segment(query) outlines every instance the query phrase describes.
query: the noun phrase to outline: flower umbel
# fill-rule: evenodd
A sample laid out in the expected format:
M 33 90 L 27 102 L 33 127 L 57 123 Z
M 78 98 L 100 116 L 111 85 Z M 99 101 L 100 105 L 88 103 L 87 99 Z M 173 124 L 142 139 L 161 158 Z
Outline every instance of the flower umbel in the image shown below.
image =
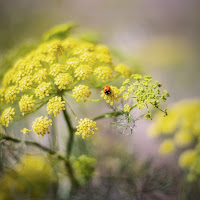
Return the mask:
M 83 119 L 80 119 L 79 124 L 76 128 L 77 128 L 77 130 L 75 134 L 78 135 L 82 135 L 82 138 L 85 139 L 85 137 L 92 137 L 92 136 L 97 129 L 98 131 L 98 128 L 96 126 L 96 122 L 87 118 Z
M 20 100 L 19 102 L 19 106 L 20 110 L 22 113 L 22 115 L 25 115 L 26 112 L 31 112 L 33 108 L 35 101 L 33 98 L 33 95 L 29 96 L 30 95 L 23 95 Z
M 5 109 L 2 114 L 0 118 L 0 123 L 5 126 L 8 127 L 9 123 L 12 121 L 13 121 L 13 117 L 15 114 L 15 108 L 10 107 L 6 109 Z
M 36 97 L 39 97 L 39 99 L 43 99 L 44 97 L 49 96 L 49 93 L 51 89 L 51 83 L 50 82 L 46 83 L 48 82 L 43 82 L 39 85 L 38 86 L 35 90 L 35 93 Z
M 47 108 L 48 114 L 49 114 L 53 113 L 55 117 L 59 114 L 60 114 L 61 109 L 62 110 L 65 110 L 65 101 L 62 101 L 61 97 L 56 96 L 52 98 L 51 98 L 47 104 Z
M 86 102 L 86 99 L 84 98 L 89 98 L 91 94 L 91 92 L 88 86 L 84 85 L 78 85 L 80 86 L 75 86 L 73 90 L 72 89 L 73 94 L 72 95 L 76 100 L 78 103 L 80 99 L 85 102 Z
M 48 117 L 43 118 L 43 116 L 40 117 L 35 119 L 34 123 L 33 121 L 33 127 L 32 125 L 33 131 L 35 131 L 37 134 L 38 135 L 44 136 L 46 133 L 50 134 L 49 128 L 47 127 L 52 126 L 52 121 L 50 118 L 48 121 Z

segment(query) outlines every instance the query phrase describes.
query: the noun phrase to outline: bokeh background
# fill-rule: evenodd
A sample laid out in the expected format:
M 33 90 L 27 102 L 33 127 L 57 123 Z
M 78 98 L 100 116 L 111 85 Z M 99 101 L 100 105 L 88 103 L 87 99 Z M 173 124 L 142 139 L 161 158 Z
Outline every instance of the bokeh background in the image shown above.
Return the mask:
M 144 74 L 151 74 L 153 78 L 163 83 L 163 87 L 169 91 L 171 97 L 167 102 L 168 107 L 169 106 L 183 99 L 188 99 L 199 98 L 200 94 L 200 72 L 199 65 L 200 59 L 199 55 L 200 49 L 200 14 L 199 10 L 200 6 L 200 1 L 196 0 L 150 0 L 146 1 L 142 0 L 103 0 L 99 1 L 95 0 L 76 0 L 72 1 L 62 0 L 36 0 L 32 1 L 22 0 L 7 0 L 5 1 L 0 1 L 0 56 L 3 58 L 11 52 L 17 47 L 22 44 L 40 40 L 43 33 L 50 28 L 56 25 L 70 22 L 74 22 L 80 25 L 77 31 L 91 33 L 101 41 L 101 43 L 108 45 L 121 59 L 131 66 L 133 70 L 139 71 Z M 100 122 L 102 129 L 102 133 L 98 133 L 106 140 L 111 141 L 106 143 L 111 149 L 122 144 L 126 146 L 126 150 L 131 154 L 135 153 L 144 160 L 152 156 L 157 166 L 167 165 L 172 170 L 177 170 L 177 157 L 172 155 L 163 157 L 158 154 L 159 141 L 150 139 L 147 133 L 152 121 L 140 120 L 137 124 L 133 135 L 119 135 L 113 128 L 111 132 L 108 123 L 104 121 Z M 106 155 L 110 149 L 101 149 L 97 139 L 97 153 L 101 159 L 103 151 Z M 80 112 L 84 114 L 85 112 L 94 113 L 84 107 Z M 3 65 L 1 65 L 1 72 L 4 73 Z M 176 199 L 176 194 L 172 197 Z M 113 163 L 118 161 L 114 160 Z

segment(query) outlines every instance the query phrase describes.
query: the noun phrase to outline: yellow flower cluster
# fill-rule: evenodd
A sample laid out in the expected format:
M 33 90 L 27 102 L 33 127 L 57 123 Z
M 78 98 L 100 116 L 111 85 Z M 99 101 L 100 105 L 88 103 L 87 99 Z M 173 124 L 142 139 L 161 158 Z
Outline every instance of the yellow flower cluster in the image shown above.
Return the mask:
M 17 95 L 19 92 L 19 90 L 17 86 L 11 86 L 7 88 L 5 92 L 5 99 L 7 103 L 11 102 L 12 104 L 15 100 L 16 102 Z
M 51 89 L 52 89 L 51 84 L 50 82 L 43 82 L 39 85 L 38 86 L 35 90 L 35 93 L 36 97 L 39 97 L 39 99 L 42 99 L 46 97 L 47 96 L 49 96 L 49 93 Z
M 87 118 L 83 119 L 80 119 L 79 124 L 76 128 L 77 130 L 75 134 L 78 135 L 82 135 L 82 138 L 85 139 L 85 137 L 93 137 L 91 136 L 95 133 L 93 132 L 99 129 L 96 126 L 96 122 Z
M 91 66 L 87 65 L 80 65 L 79 67 L 75 69 L 75 77 L 79 80 L 84 80 L 92 75 L 93 71 Z
M 86 102 L 86 99 L 84 98 L 89 98 L 91 94 L 91 92 L 88 86 L 84 85 L 78 85 L 77 87 L 76 85 L 72 91 L 73 93 L 72 95 L 76 100 L 78 103 L 80 100 L 80 99 L 85 102 Z
M 129 69 L 126 65 L 122 64 L 119 64 L 115 66 L 114 70 L 122 75 L 123 78 L 124 76 L 124 78 L 131 75 L 131 72 L 130 67 Z
M 22 115 L 25 115 L 26 112 L 31 112 L 34 106 L 35 102 L 34 98 L 33 100 L 33 95 L 29 96 L 30 95 L 23 95 L 20 100 L 19 102 L 19 106 L 20 110 L 22 113 Z
M 9 124 L 12 120 L 13 122 L 13 117 L 15 114 L 15 108 L 14 108 L 8 107 L 10 108 L 5 109 L 1 115 L 0 118 L 0 123 L 5 126 L 8 127 Z
M 125 104 L 124 107 L 124 112 L 130 112 L 131 108 L 129 105 L 130 104 Z
M 4 101 L 4 91 L 5 93 L 4 89 L 0 89 L 0 103 L 1 105 Z
M 119 102 L 119 98 L 122 97 L 121 92 L 121 90 L 114 86 L 110 86 L 110 94 L 108 95 L 105 94 L 103 90 L 101 93 L 102 93 L 101 96 L 102 97 L 106 100 L 106 102 L 110 104 L 111 105 L 115 104 L 114 103 L 114 101 Z
M 65 110 L 65 101 L 62 101 L 61 97 L 56 96 L 52 98 L 51 98 L 47 104 L 47 108 L 48 114 L 49 114 L 53 113 L 55 117 L 59 114 L 60 114 L 61 109 L 62 110 Z
M 162 137 L 167 138 L 161 143 L 159 152 L 162 154 L 168 154 L 175 151 L 178 148 L 180 153 L 179 160 L 179 166 L 188 170 L 188 179 L 193 180 L 200 176 L 200 166 L 196 163 L 200 163 L 200 121 L 200 100 L 186 100 L 178 103 L 171 107 L 169 110 L 168 116 L 166 118 L 162 118 L 159 113 L 156 117 L 155 122 L 151 126 L 149 130 L 149 134 L 154 137 Z
M 47 133 L 50 134 L 49 127 L 50 126 L 52 126 L 52 121 L 50 118 L 48 121 L 48 117 L 43 118 L 43 116 L 36 118 L 34 122 L 33 121 L 33 125 L 32 127 L 34 132 L 36 132 L 38 136 L 39 135 L 43 136 Z
M 112 69 L 106 66 L 103 66 L 99 67 L 94 70 L 94 74 L 97 75 L 98 79 L 102 79 L 104 82 L 107 78 L 108 79 L 112 78 L 113 73 Z
M 74 81 L 73 80 L 72 76 L 67 73 L 61 73 L 57 75 L 54 80 L 55 85 L 59 86 L 58 87 L 58 89 L 62 90 L 68 88 L 66 87 L 70 88 L 70 84 Z

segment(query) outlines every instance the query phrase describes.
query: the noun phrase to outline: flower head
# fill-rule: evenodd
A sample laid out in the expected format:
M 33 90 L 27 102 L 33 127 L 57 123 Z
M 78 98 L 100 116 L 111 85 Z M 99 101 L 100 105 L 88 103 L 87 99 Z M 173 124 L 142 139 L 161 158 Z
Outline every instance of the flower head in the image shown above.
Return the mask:
M 102 91 L 101 93 L 102 93 L 101 97 L 103 97 L 106 101 L 108 103 L 111 105 L 115 104 L 114 103 L 114 101 L 118 102 L 120 97 L 122 97 L 121 92 L 121 90 L 116 87 L 112 86 L 110 86 L 110 93 L 111 94 L 107 95 Z
M 96 122 L 87 118 L 83 119 L 82 118 L 79 122 L 79 125 L 75 128 L 77 128 L 77 130 L 75 134 L 78 135 L 82 135 L 82 138 L 85 139 L 85 137 L 93 137 L 91 136 L 95 133 L 93 132 L 99 129 L 96 126 Z
M 80 65 L 79 67 L 75 69 L 75 78 L 76 76 L 78 80 L 84 80 L 92 75 L 93 71 L 91 66 L 87 65 Z
M 130 104 L 125 104 L 124 107 L 124 112 L 130 112 L 131 108 L 129 105 Z
M 14 103 L 14 101 L 16 101 L 17 94 L 19 93 L 19 90 L 17 86 L 11 86 L 7 88 L 5 92 L 5 99 L 7 103 L 12 102 L 10 103 Z
M 13 117 L 15 114 L 15 108 L 10 107 L 6 109 L 5 109 L 1 115 L 0 118 L 0 123 L 5 126 L 8 127 L 9 124 L 12 120 L 13 122 Z
M 51 89 L 51 83 L 49 82 L 43 82 L 39 85 L 38 86 L 35 90 L 35 94 L 37 98 L 38 96 L 41 100 L 42 99 L 47 96 L 49 96 L 49 93 Z
M 72 76 L 67 73 L 61 73 L 57 75 L 54 80 L 55 85 L 59 86 L 58 87 L 58 89 L 62 90 L 68 88 L 66 87 L 67 85 L 69 89 L 70 88 L 70 84 L 74 81 L 73 80 Z
M 130 76 L 131 75 L 131 71 L 126 65 L 122 64 L 117 64 L 119 65 L 116 65 L 114 69 L 115 69 L 116 72 L 120 73 L 123 77 Z
M 175 150 L 175 146 L 173 140 L 168 139 L 164 141 L 160 146 L 159 152 L 162 154 L 169 154 L 173 152 Z
M 33 98 L 33 95 L 29 96 L 30 95 L 23 95 L 20 100 L 19 102 L 19 106 L 20 110 L 22 113 L 22 115 L 25 115 L 26 112 L 28 112 L 32 111 L 35 101 Z
M 25 128 L 21 130 L 22 133 L 27 134 L 31 131 L 30 130 L 26 128 Z
M 98 79 L 102 79 L 104 81 L 106 79 L 108 79 L 112 77 L 113 73 L 112 69 L 106 66 L 103 66 L 96 68 L 94 72 L 95 75 L 97 75 Z
M 33 131 L 35 131 L 37 134 L 38 135 L 44 136 L 46 133 L 50 134 L 49 129 L 49 128 L 47 127 L 52 126 L 52 121 L 50 118 L 49 121 L 47 117 L 43 118 L 43 116 L 36 118 L 34 122 L 33 123 L 33 127 L 32 125 Z
M 89 98 L 91 94 L 91 92 L 88 86 L 84 85 L 78 85 L 77 87 L 76 85 L 72 91 L 73 92 L 72 96 L 76 99 L 77 103 L 80 99 L 85 102 L 87 100 L 84 98 Z
M 26 89 L 31 89 L 31 87 L 33 83 L 33 77 L 31 76 L 26 76 L 22 78 L 19 82 L 19 90 L 22 91 Z
M 5 96 L 4 98 L 4 96 L 5 90 L 1 88 L 0 89 L 0 103 L 1 105 L 4 101 Z
M 48 114 L 49 114 L 53 113 L 55 117 L 59 114 L 60 114 L 60 110 L 65 110 L 65 101 L 62 101 L 61 97 L 56 96 L 52 98 L 51 98 L 47 104 L 47 108 Z

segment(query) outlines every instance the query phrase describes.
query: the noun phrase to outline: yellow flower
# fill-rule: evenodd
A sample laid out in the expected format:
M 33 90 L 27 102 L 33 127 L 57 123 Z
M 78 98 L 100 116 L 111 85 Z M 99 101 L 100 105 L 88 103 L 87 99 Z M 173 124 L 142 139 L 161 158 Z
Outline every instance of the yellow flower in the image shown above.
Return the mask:
M 22 133 L 27 134 L 31 131 L 30 130 L 26 128 L 25 128 L 21 130 Z
M 79 125 L 76 127 L 77 131 L 75 134 L 78 135 L 82 135 L 82 138 L 85 139 L 85 137 L 93 137 L 91 136 L 95 133 L 93 132 L 99 129 L 96 126 L 96 122 L 87 118 L 84 119 L 82 119 L 79 121 Z
M 26 89 L 31 89 L 31 87 L 33 83 L 33 77 L 31 76 L 26 76 L 22 78 L 19 82 L 19 90 L 22 91 Z
M 96 68 L 94 72 L 95 75 L 97 75 L 98 79 L 102 79 L 103 80 L 111 78 L 113 74 L 113 72 L 111 68 L 105 66 L 101 66 L 101 67 Z
M 129 104 L 125 104 L 124 107 L 124 112 L 130 112 L 131 106 L 130 108 Z
M 53 76 L 57 76 L 59 73 L 64 72 L 65 72 L 65 69 L 63 65 L 61 64 L 56 63 L 56 64 L 51 65 L 49 74 Z
M 23 95 L 20 100 L 19 102 L 19 106 L 20 110 L 22 113 L 22 115 L 25 115 L 26 112 L 28 112 L 32 111 L 35 101 L 33 98 L 33 95 L 29 96 L 30 95 Z
M 114 70 L 122 75 L 122 77 L 130 76 L 131 75 L 131 71 L 126 65 L 122 64 L 117 64 L 119 65 L 116 65 L 114 69 L 116 69 Z
M 91 66 L 87 65 L 80 65 L 79 67 L 75 69 L 75 78 L 76 76 L 78 80 L 84 80 L 92 75 L 93 71 Z
M 126 79 L 123 83 L 122 85 L 126 85 L 129 84 L 130 80 L 131 79 Z
M 180 155 L 179 160 L 179 164 L 181 168 L 189 168 L 192 164 L 192 163 L 196 161 L 197 157 L 198 157 L 196 151 L 194 150 L 187 150 L 185 151 Z
M 87 100 L 84 98 L 89 98 L 91 94 L 91 92 L 88 86 L 84 85 L 78 85 L 77 87 L 76 85 L 72 91 L 73 93 L 72 95 L 76 100 L 78 103 L 80 99 L 85 102 Z
M 123 95 L 123 99 L 126 100 L 128 100 L 130 98 L 129 93 L 130 92 L 125 92 Z
M 47 73 L 47 69 L 45 68 L 46 69 L 42 69 L 38 71 L 33 75 L 35 83 L 39 84 L 44 81 L 46 80 L 48 74 Z
M 65 110 L 65 101 L 62 101 L 61 97 L 56 96 L 52 98 L 51 98 L 47 104 L 47 108 L 48 114 L 49 114 L 53 113 L 55 117 L 59 114 L 60 114 L 60 110 Z
M 102 97 L 106 100 L 106 103 L 110 103 L 108 104 L 113 105 L 114 103 L 114 101 L 119 102 L 119 98 L 122 97 L 121 92 L 121 90 L 116 87 L 112 86 L 110 86 L 111 91 L 110 89 L 110 91 L 111 93 L 107 95 L 102 91 L 100 92 L 102 93 L 101 96 Z
M 44 136 L 46 133 L 50 134 L 49 128 L 47 127 L 52 126 L 52 121 L 50 118 L 49 121 L 47 117 L 46 116 L 43 120 L 43 116 L 36 118 L 34 122 L 33 123 L 33 127 L 32 125 L 33 131 L 35 131 L 37 134 L 38 135 Z
M 12 104 L 15 100 L 16 101 L 17 94 L 19 93 L 19 90 L 17 86 L 11 86 L 7 88 L 5 92 L 5 99 L 7 102 L 7 103 L 11 102 Z
M 2 114 L 0 118 L 0 123 L 5 126 L 8 127 L 9 123 L 12 121 L 13 121 L 13 117 L 15 114 L 15 108 L 10 107 L 6 109 L 5 109 Z
M 185 130 L 181 130 L 175 134 L 175 141 L 177 145 L 177 146 L 182 147 L 189 145 L 193 140 L 193 135 L 189 132 Z
M 68 70 L 72 68 L 74 68 L 74 69 L 78 67 L 80 65 L 80 61 L 79 58 L 75 57 L 71 57 L 73 58 L 69 58 L 66 62 L 66 69 Z
M 38 86 L 35 90 L 35 94 L 37 98 L 38 96 L 41 100 L 42 99 L 47 96 L 49 96 L 49 93 L 52 87 L 51 88 L 51 83 L 49 82 L 43 82 L 39 85 Z
M 168 139 L 166 139 L 166 140 L 162 142 L 160 146 L 159 151 L 161 154 L 168 154 L 172 153 L 175 149 L 174 142 L 172 140 Z
M 61 74 L 57 74 L 59 75 L 55 77 L 54 82 L 56 86 L 57 84 L 58 88 L 58 89 L 63 90 L 61 89 L 66 89 L 66 87 L 67 85 L 69 89 L 70 88 L 70 84 L 74 81 L 73 80 L 72 76 L 67 73 L 59 73 Z

